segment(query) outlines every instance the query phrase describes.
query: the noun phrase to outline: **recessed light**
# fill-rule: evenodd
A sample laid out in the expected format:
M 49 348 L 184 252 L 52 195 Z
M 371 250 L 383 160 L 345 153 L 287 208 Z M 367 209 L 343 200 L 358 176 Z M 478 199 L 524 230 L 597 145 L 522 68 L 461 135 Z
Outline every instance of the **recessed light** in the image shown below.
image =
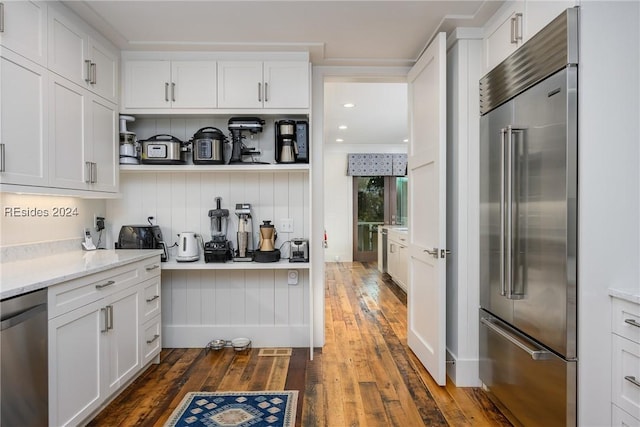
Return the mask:
M 407 143 L 408 141 L 409 143 L 409 139 L 404 139 L 403 142 Z
M 338 129 L 342 130 L 346 130 L 348 128 L 347 125 L 340 125 L 339 124 Z
M 351 108 L 355 107 L 355 104 L 351 103 L 347 103 L 343 104 L 343 107 L 347 108 Z
M 338 138 L 334 141 L 339 142 L 344 142 L 344 140 L 340 138 Z

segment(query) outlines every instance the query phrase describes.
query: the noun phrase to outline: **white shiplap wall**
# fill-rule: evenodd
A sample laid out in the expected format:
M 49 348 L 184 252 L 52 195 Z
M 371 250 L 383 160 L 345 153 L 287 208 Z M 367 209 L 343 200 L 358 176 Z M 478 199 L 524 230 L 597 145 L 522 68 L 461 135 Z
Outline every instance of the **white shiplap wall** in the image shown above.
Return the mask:
M 203 347 L 213 338 L 231 339 L 242 336 L 249 338 L 258 347 L 281 346 L 305 347 L 309 345 L 309 271 L 291 266 L 299 272 L 298 285 L 288 285 L 287 270 L 271 270 L 266 263 L 262 270 L 165 270 L 162 274 L 162 297 L 163 347 Z M 215 208 L 215 197 L 222 197 L 222 207 L 230 210 L 230 216 L 227 237 L 235 243 L 237 220 L 234 210 L 236 203 L 251 203 L 254 221 L 255 241 L 257 245 L 259 225 L 264 220 L 271 220 L 277 229 L 282 219 L 292 218 L 294 229 L 292 233 L 278 232 L 277 246 L 295 237 L 309 237 L 309 173 L 302 172 L 132 172 L 121 173 L 120 188 L 123 198 L 107 201 L 107 217 L 110 228 L 111 245 L 116 241 L 121 226 L 125 224 L 145 224 L 149 216 L 155 217 L 154 223 L 160 226 L 165 240 L 170 245 L 177 240 L 177 234 L 186 231 L 200 233 L 205 241 L 211 240 L 208 211 Z M 153 128 L 156 133 L 169 133 L 181 139 L 186 138 L 175 129 L 183 128 L 183 132 L 192 132 L 207 125 L 202 119 L 144 119 L 136 122 L 138 128 Z M 269 137 L 272 144 L 273 132 L 268 132 L 259 143 L 266 147 L 265 137 Z M 289 256 L 288 244 L 282 247 L 283 256 Z M 175 257 L 175 249 L 171 249 L 169 257 Z M 219 123 L 221 130 L 226 129 Z

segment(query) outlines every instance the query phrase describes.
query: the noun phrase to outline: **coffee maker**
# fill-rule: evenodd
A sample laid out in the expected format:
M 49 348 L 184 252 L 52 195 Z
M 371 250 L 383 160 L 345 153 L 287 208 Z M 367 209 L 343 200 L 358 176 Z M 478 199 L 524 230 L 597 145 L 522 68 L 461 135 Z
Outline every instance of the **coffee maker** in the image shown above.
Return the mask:
M 228 241 L 226 236 L 228 224 L 229 210 L 221 208 L 221 197 L 215 197 L 216 209 L 209 210 L 208 214 L 211 222 L 211 232 L 212 240 L 204 244 L 204 257 L 206 263 L 213 262 L 225 262 L 232 259 L 232 243 Z
M 288 119 L 275 122 L 275 159 L 277 163 L 308 163 L 309 159 L 308 122 L 291 120 Z
M 260 240 L 258 249 L 254 253 L 254 261 L 266 263 L 269 262 L 276 262 L 280 260 L 281 255 L 279 249 L 275 248 L 275 242 L 277 238 L 277 233 L 275 228 L 271 223 L 271 221 L 265 220 L 261 226 L 260 224 Z
M 248 203 L 242 203 L 240 204 L 236 204 L 235 212 L 238 217 L 237 246 L 237 250 L 233 261 L 241 262 L 246 261 L 248 262 L 253 261 L 254 244 L 253 237 L 253 221 L 251 213 L 251 205 Z

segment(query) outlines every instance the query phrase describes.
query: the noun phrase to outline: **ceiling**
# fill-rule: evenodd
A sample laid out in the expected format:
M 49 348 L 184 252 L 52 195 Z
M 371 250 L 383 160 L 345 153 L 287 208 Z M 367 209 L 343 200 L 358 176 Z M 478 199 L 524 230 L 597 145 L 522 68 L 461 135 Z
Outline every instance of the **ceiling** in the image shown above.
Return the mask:
M 308 52 L 313 65 L 338 66 L 384 66 L 407 67 L 412 66 L 435 34 L 440 31 L 450 31 L 457 26 L 480 27 L 504 2 L 490 0 L 448 1 L 353 1 L 295 0 L 285 1 L 263 0 L 254 1 L 234 0 L 228 1 L 90 0 L 63 2 L 122 50 L 167 51 L 226 51 L 243 52 L 296 51 Z M 325 125 L 325 142 L 332 142 L 341 135 L 347 143 L 401 143 L 406 136 L 406 85 L 376 83 L 337 83 L 326 88 Z M 358 106 L 349 112 L 341 106 L 340 100 L 347 98 Z M 337 127 L 340 123 L 349 126 L 347 130 L 338 132 Z M 402 102 L 404 107 L 394 108 Z

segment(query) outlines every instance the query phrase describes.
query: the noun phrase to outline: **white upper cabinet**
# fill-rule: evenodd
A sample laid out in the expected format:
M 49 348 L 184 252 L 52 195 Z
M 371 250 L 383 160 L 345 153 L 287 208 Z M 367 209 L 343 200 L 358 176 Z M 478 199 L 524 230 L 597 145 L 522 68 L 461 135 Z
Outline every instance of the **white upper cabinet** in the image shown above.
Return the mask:
M 51 7 L 49 11 L 48 28 L 48 68 L 52 71 L 89 90 L 113 102 L 117 102 L 117 82 L 118 52 L 90 35 L 90 30 L 82 21 Z
M 519 0 L 506 2 L 486 24 L 484 34 L 484 67 L 487 72 L 493 68 L 521 46 L 566 9 L 575 6 L 576 1 L 556 0 L 558 1 Z
M 0 26 L 2 27 L 0 33 L 0 45 L 11 50 L 28 59 L 46 67 L 47 63 L 47 45 L 46 41 L 47 31 L 47 7 L 44 2 L 24 1 L 9 1 L 0 3 L 0 7 L 2 10 L 0 14 Z
M 124 104 L 125 109 L 165 109 L 172 108 L 176 109 L 191 108 L 216 108 L 216 61 L 192 61 L 132 60 L 125 62 L 124 71 L 125 75 Z
M 0 181 L 4 184 L 34 185 L 41 186 L 48 185 L 47 145 L 48 137 L 47 133 L 48 83 L 48 71 L 37 65 L 10 51 L 3 51 L 0 60 L 0 136 Z
M 263 62 L 241 61 L 226 61 L 218 63 L 218 108 L 268 109 L 309 109 L 309 63 L 300 61 L 279 61 Z

